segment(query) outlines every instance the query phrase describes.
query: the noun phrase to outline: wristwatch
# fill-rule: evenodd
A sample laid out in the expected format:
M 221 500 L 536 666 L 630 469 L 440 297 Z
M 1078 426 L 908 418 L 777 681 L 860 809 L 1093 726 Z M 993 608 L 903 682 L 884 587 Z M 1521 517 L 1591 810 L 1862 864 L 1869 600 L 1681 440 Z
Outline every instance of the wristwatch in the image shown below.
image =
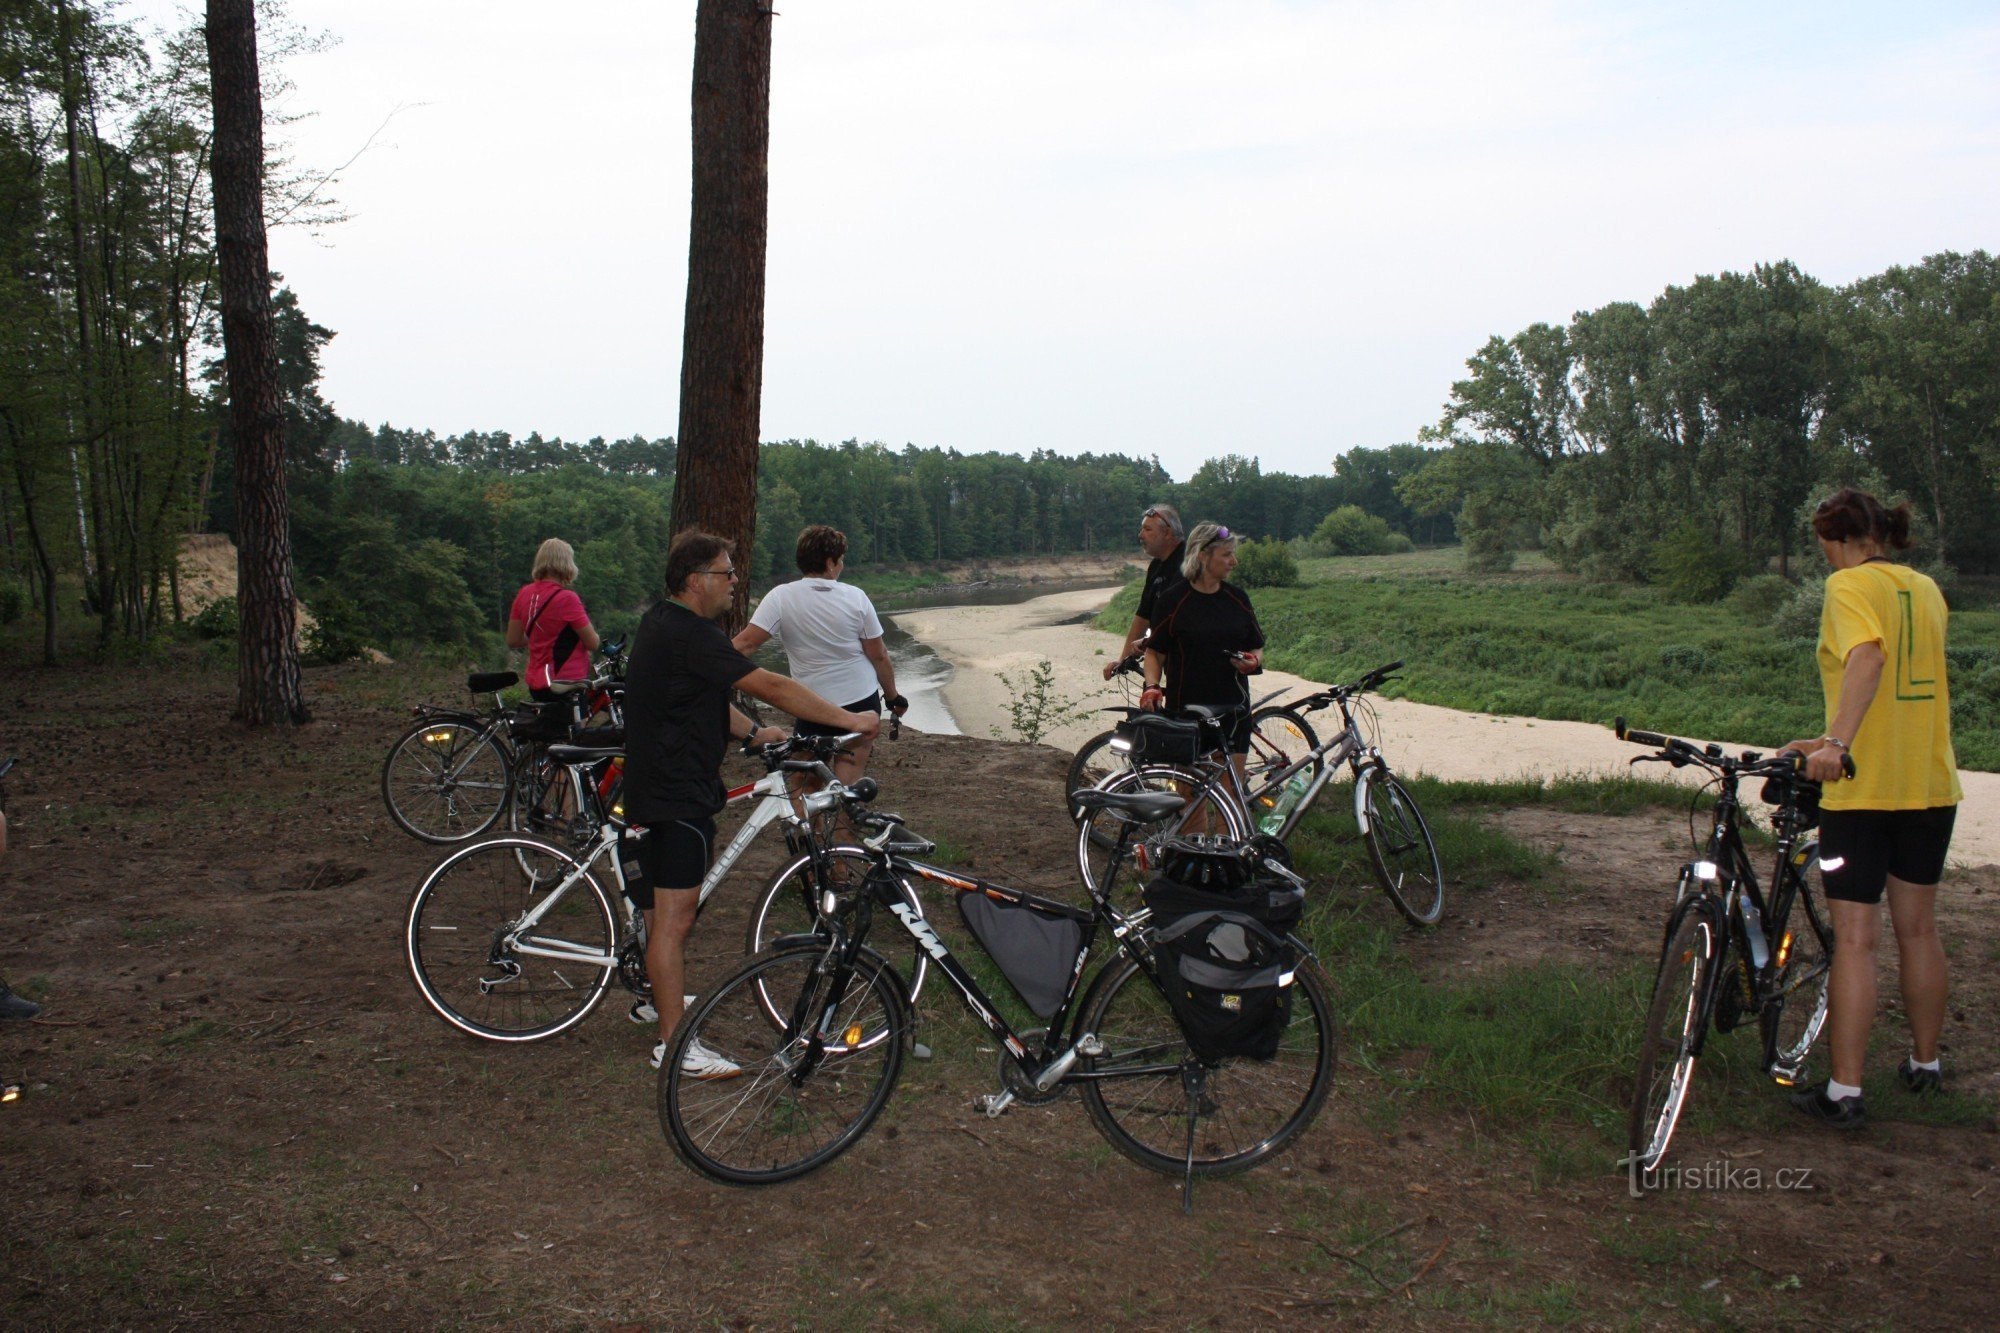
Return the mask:
M 1847 742 L 1831 735 L 1823 735 L 1820 739 L 1821 745 L 1831 745 L 1844 752 L 1849 752 L 1851 747 Z

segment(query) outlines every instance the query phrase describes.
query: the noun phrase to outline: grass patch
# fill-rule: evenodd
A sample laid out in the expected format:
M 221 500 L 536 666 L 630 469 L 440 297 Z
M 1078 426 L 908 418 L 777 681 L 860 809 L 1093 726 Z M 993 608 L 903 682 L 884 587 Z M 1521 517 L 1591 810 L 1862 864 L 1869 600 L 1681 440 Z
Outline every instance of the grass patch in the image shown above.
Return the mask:
M 1392 659 L 1408 663 L 1388 693 L 1464 710 L 1606 724 L 1619 714 L 1648 729 L 1765 748 L 1820 731 L 1824 722 L 1811 640 L 1779 640 L 1767 623 L 1727 603 L 1695 606 L 1670 601 L 1652 587 L 1584 581 L 1557 571 L 1541 558 L 1525 559 L 1505 576 L 1465 572 L 1456 551 L 1419 551 L 1404 555 L 1302 561 L 1303 587 L 1257 590 L 1255 599 L 1271 666 L 1320 681 L 1344 681 Z M 2000 610 L 1961 606 L 1952 613 L 1954 744 L 1962 767 L 2000 771 Z M 1121 591 L 1095 623 L 1115 633 L 1127 627 L 1139 596 L 1136 582 Z

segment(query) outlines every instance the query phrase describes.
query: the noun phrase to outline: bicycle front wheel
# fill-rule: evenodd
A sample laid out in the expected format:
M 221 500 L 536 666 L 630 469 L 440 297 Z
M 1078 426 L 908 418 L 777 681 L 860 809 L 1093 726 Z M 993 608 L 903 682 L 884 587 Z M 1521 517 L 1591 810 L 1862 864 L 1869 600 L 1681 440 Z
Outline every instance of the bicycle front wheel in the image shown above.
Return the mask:
M 1246 759 L 1246 786 L 1254 792 L 1272 777 L 1311 755 L 1318 749 L 1319 741 L 1314 729 L 1302 715 L 1288 708 L 1272 706 L 1260 709 L 1252 713 L 1250 743 Z M 1301 772 L 1308 782 L 1317 777 L 1324 765 L 1324 756 L 1316 756 Z
M 1719 942 L 1711 916 L 1699 910 L 1689 910 L 1680 919 L 1665 947 L 1648 1011 L 1628 1119 L 1628 1162 L 1639 1175 L 1654 1171 L 1664 1157 L 1687 1099 L 1698 1056 L 1706 993 L 1714 973 Z
M 1089 812 L 1080 819 L 1077 854 L 1079 872 L 1086 887 L 1096 890 L 1109 875 L 1121 832 L 1127 833 L 1127 847 L 1138 853 L 1142 867 L 1157 864 L 1153 851 L 1169 838 L 1190 834 L 1222 835 L 1235 842 L 1250 837 L 1250 825 L 1239 803 L 1215 781 L 1174 768 L 1146 767 L 1114 774 L 1101 785 L 1102 790 L 1121 793 L 1156 791 L 1177 793 L 1188 802 L 1179 812 L 1151 824 L 1139 824 L 1117 811 L 1102 809 Z
M 489 830 L 507 809 L 512 780 L 507 755 L 481 725 L 469 719 L 434 719 L 418 723 L 397 739 L 385 760 L 380 779 L 381 794 L 393 822 L 411 836 L 437 845 L 464 842 Z
M 1784 873 L 1791 877 L 1804 921 L 1788 923 L 1778 945 L 1785 958 L 1759 1017 L 1767 1070 L 1784 1083 L 1796 1083 L 1827 1019 L 1833 934 L 1807 868 L 1818 857 L 1816 844 L 1808 844 Z
M 1290 1022 L 1271 1061 L 1237 1058 L 1206 1067 L 1192 1053 L 1163 991 L 1134 961 L 1125 957 L 1099 986 L 1082 1019 L 1082 1030 L 1097 1034 L 1105 1053 L 1084 1060 L 1083 1100 L 1097 1128 L 1118 1151 L 1149 1169 L 1179 1176 L 1188 1169 L 1192 1133 L 1192 1170 L 1199 1175 L 1225 1175 L 1249 1169 L 1284 1150 L 1313 1121 L 1331 1089 L 1337 1036 L 1329 1002 L 1319 979 L 1303 963 L 1293 974 Z
M 752 909 L 746 930 L 745 953 L 753 955 L 770 948 L 782 937 L 814 933 L 820 921 L 819 902 L 823 889 L 847 897 L 859 891 L 874 864 L 870 855 L 856 847 L 832 847 L 824 851 L 817 867 L 811 854 L 803 854 L 782 867 L 768 882 Z M 894 930 L 901 943 L 883 951 L 903 980 L 904 993 L 913 1005 L 928 974 L 929 956 L 906 931 Z M 907 880 L 897 877 L 897 897 L 920 918 L 924 915 L 922 902 Z M 775 1020 L 778 1012 L 774 1005 L 770 1011 Z M 879 936 L 871 936 L 871 948 Z
M 429 872 L 413 896 L 406 922 L 406 957 L 419 994 L 450 1026 L 487 1040 L 513 1043 L 538 1041 L 580 1024 L 603 995 L 615 968 L 618 925 L 610 897 L 575 857 L 555 845 L 518 835 L 502 835 L 450 853 Z M 521 929 L 523 917 L 554 894 L 553 900 L 532 929 Z
M 1097 786 L 1110 776 L 1131 768 L 1127 754 L 1111 747 L 1116 734 L 1115 730 L 1106 730 L 1092 737 L 1079 747 L 1072 760 L 1066 776 L 1064 789 L 1066 805 L 1074 816 L 1074 807 L 1067 802 L 1077 791 Z
M 754 956 L 703 996 L 682 1020 L 663 1065 L 657 1093 L 660 1120 L 676 1153 L 693 1171 L 731 1185 L 765 1185 L 793 1179 L 826 1164 L 857 1142 L 884 1108 L 900 1070 L 908 1019 L 894 973 L 880 958 L 864 949 L 844 980 L 827 962 L 827 948 L 795 947 Z M 699 1077 L 683 1068 L 683 1056 L 697 1044 L 735 1069 L 721 1077 Z M 783 996 L 784 1022 L 774 1029 L 765 1011 L 764 995 Z M 869 1041 L 865 1035 L 887 1030 L 889 1040 Z
M 1441 863 L 1431 833 L 1413 797 L 1387 769 L 1378 766 L 1362 770 L 1355 791 L 1356 815 L 1382 887 L 1399 911 L 1415 926 L 1432 926 L 1441 919 L 1445 899 Z

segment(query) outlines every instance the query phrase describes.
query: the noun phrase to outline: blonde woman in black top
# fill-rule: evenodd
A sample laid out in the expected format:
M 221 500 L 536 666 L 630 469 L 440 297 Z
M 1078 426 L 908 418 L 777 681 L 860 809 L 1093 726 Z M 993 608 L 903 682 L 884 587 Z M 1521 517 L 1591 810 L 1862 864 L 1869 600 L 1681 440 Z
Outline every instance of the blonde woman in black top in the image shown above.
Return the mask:
M 1235 567 L 1237 538 L 1228 527 L 1205 521 L 1188 533 L 1183 571 L 1187 582 L 1174 587 L 1157 608 L 1144 661 L 1145 690 L 1140 700 L 1143 708 L 1176 711 L 1189 704 L 1238 709 L 1229 734 L 1228 748 L 1239 775 L 1243 773 L 1250 733 L 1248 676 L 1261 671 L 1264 637 L 1246 592 L 1226 580 Z

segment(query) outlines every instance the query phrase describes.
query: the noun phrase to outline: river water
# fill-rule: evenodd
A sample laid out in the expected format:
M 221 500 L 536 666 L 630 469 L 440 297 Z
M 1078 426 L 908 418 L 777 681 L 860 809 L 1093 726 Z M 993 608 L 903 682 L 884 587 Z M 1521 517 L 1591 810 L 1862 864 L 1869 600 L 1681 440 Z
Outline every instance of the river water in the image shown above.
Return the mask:
M 896 612 L 944 607 L 1013 605 L 1051 594 L 1089 588 L 1111 588 L 1101 580 L 1043 582 L 1030 585 L 957 586 L 915 596 L 897 596 L 889 606 L 878 609 L 884 624 L 884 643 L 894 664 L 898 689 L 911 702 L 904 721 L 925 733 L 957 735 L 965 733 L 945 703 L 942 692 L 954 669 L 933 650 L 904 631 L 895 621 Z M 752 655 L 763 667 L 788 674 L 788 662 L 773 641 Z

